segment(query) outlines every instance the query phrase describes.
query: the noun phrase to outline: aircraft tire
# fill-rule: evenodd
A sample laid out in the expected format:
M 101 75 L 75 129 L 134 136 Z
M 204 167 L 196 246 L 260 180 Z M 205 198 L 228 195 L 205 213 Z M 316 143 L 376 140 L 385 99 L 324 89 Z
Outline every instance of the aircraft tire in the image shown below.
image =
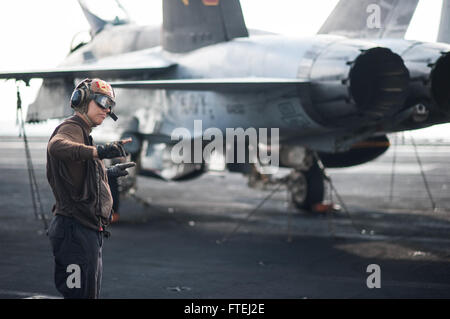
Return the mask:
M 319 167 L 317 163 L 314 163 L 312 167 L 307 171 L 303 173 L 306 190 L 306 194 L 302 198 L 291 192 L 291 196 L 292 202 L 296 208 L 303 210 L 310 211 L 315 204 L 322 202 L 324 198 L 325 188 L 323 174 Z

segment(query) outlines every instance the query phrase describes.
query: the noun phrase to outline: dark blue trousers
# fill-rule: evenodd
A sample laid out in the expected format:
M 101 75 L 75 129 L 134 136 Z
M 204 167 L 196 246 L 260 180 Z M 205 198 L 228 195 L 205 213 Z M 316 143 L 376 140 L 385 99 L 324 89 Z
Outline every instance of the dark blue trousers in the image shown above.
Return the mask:
M 48 234 L 51 244 L 53 252 L 55 264 L 54 277 L 56 288 L 62 294 L 64 298 L 85 298 L 94 299 L 99 298 L 101 288 L 102 272 L 102 254 L 103 238 L 102 233 L 88 228 L 82 225 L 73 218 L 60 215 L 56 215 L 52 220 L 48 230 Z

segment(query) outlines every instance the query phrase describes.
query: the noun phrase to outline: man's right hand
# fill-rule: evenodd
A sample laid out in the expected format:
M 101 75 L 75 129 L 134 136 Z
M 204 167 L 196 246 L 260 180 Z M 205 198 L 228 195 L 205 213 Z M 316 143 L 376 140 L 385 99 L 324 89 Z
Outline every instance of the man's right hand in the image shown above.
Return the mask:
M 108 158 L 106 159 L 110 159 L 120 157 L 126 157 L 127 155 L 123 145 L 132 141 L 130 137 L 129 139 L 108 143 L 105 145 L 97 145 L 96 149 L 97 151 L 98 158 L 103 159 Z

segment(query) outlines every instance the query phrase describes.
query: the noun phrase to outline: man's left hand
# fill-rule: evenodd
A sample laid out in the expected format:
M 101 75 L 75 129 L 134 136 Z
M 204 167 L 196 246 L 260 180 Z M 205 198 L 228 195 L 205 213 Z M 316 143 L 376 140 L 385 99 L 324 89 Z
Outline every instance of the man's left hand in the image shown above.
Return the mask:
M 117 164 L 107 169 L 108 178 L 115 178 L 128 175 L 129 174 L 127 170 L 125 169 L 133 167 L 137 164 L 133 162 L 125 162 L 127 163 L 123 163 Z

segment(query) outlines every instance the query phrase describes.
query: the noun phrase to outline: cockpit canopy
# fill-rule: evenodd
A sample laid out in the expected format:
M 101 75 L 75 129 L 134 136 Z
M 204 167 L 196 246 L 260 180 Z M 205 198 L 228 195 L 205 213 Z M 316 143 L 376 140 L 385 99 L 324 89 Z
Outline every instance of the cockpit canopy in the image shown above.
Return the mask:
M 91 37 L 103 30 L 106 25 L 120 25 L 129 23 L 130 19 L 128 14 L 118 0 L 78 0 L 87 19 L 91 27 Z

